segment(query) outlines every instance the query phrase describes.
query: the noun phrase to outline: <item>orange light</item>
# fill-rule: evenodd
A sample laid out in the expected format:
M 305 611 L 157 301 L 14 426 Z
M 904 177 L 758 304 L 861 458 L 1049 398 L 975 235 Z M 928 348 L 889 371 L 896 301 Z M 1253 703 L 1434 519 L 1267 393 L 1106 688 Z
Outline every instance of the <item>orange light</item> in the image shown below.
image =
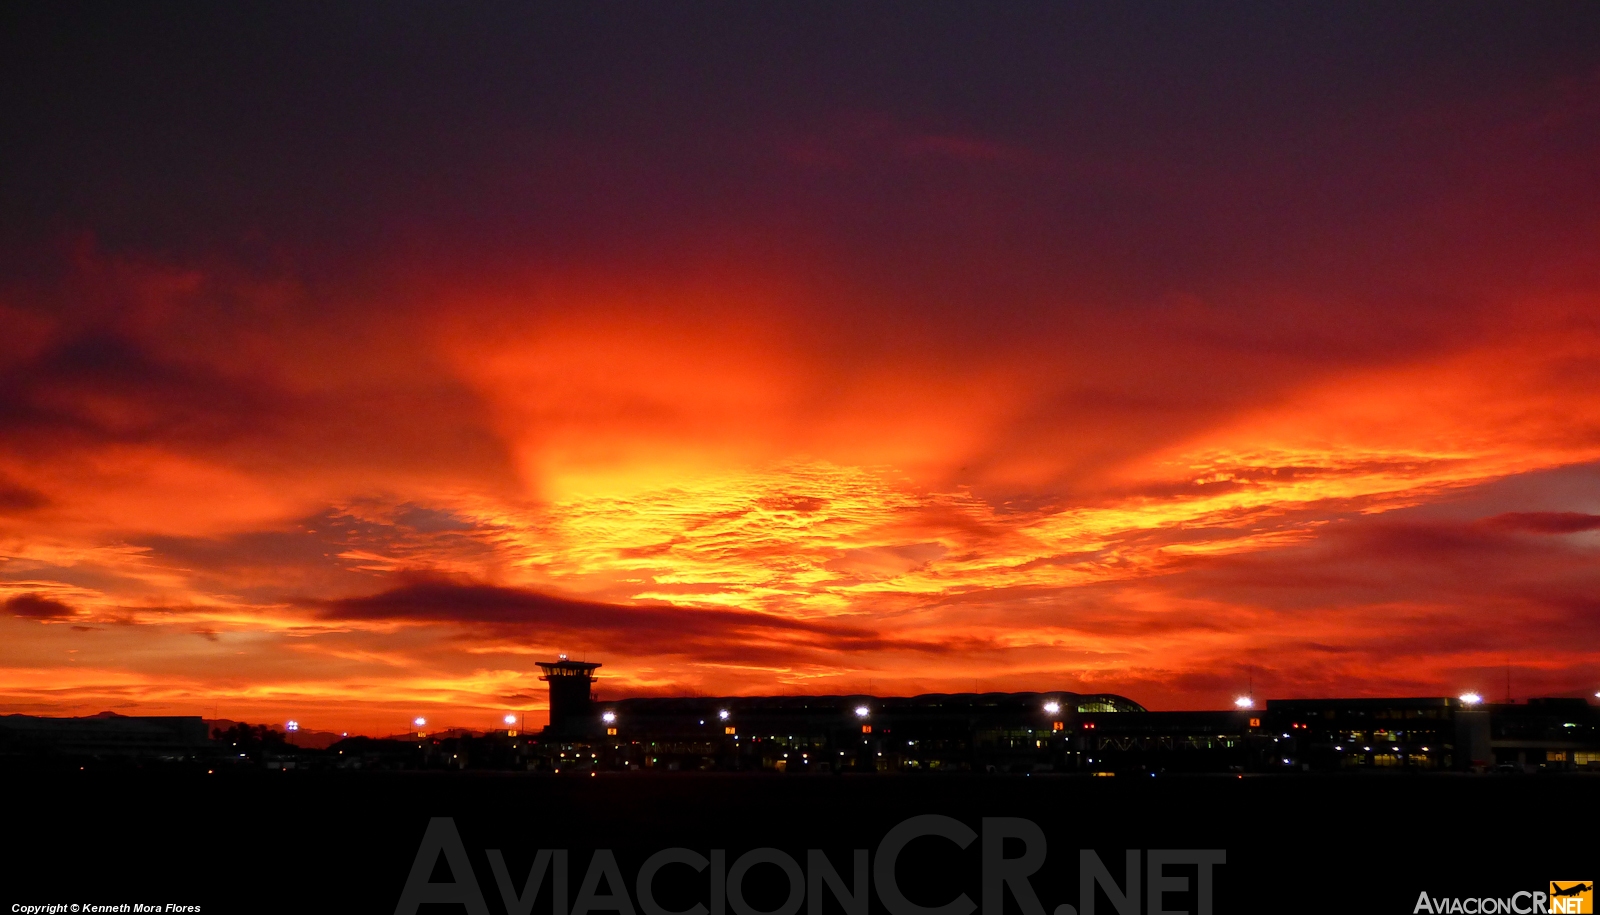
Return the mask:
M 1249 721 L 1249 727 L 1259 727 L 1261 723 L 1260 718 L 1250 718 Z
M 614 727 L 609 727 L 611 728 L 607 728 L 606 732 L 608 736 L 616 736 L 618 732 L 618 729 Z M 732 729 L 729 729 L 730 734 Z
M 1064 722 L 1060 721 L 1052 722 L 1052 731 L 1060 731 L 1064 730 Z
M 867 734 L 871 734 L 873 729 L 871 725 L 862 725 L 862 733 Z
M 736 733 L 736 728 L 733 726 L 727 726 L 724 730 L 725 734 L 732 735 Z

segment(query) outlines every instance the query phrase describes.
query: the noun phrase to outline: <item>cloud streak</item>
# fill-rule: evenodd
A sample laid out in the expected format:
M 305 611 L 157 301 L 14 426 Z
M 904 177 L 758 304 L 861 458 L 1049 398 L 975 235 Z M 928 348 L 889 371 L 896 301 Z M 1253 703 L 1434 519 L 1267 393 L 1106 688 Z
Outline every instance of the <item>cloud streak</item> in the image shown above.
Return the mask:
M 882 650 L 891 646 L 871 629 L 828 622 L 805 621 L 741 610 L 712 608 L 692 609 L 661 603 L 625 605 L 560 597 L 522 588 L 422 579 L 369 596 L 346 598 L 317 605 L 320 615 L 329 620 L 381 620 L 457 624 L 484 624 L 511 635 L 529 633 L 546 643 L 577 634 L 598 644 L 636 642 L 649 646 L 652 652 L 678 654 L 722 644 L 722 651 L 737 650 L 740 643 L 755 644 L 778 642 L 848 651 Z

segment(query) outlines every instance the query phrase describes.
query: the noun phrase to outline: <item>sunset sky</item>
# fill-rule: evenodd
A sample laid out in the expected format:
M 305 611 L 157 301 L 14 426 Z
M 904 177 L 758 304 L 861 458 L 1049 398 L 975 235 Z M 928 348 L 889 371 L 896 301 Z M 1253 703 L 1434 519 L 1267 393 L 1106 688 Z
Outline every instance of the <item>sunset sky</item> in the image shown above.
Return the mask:
M 192 714 L 383 735 L 421 714 L 436 724 L 488 728 L 510 710 L 542 724 L 546 697 L 534 663 L 562 652 L 602 663 L 600 695 L 1066 690 L 1120 692 L 1152 708 L 1219 708 L 1238 696 L 1451 695 L 1463 692 L 1588 696 L 1600 688 L 1600 5 L 1575 3 L 1257 4 L 1056 3 L 420 4 L 7 4 L 0 24 L 0 714 Z

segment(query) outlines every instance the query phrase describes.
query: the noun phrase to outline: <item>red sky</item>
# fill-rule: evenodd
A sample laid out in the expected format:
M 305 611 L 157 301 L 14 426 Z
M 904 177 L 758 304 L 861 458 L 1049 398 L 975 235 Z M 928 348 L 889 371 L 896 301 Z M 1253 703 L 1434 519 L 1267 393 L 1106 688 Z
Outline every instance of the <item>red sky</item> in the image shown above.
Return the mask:
M 1505 692 L 1590 696 L 1600 678 L 1600 18 L 1588 7 L 1526 4 L 1377 11 L 876 7 L 472 11 L 260 12 L 55 7 L 6 14 L 0 154 L 0 712 L 197 714 L 382 734 L 414 717 L 475 728 L 545 705 L 534 662 L 562 652 L 603 662 L 601 694 L 1068 689 L 1121 692 L 1153 708 L 1220 707 L 1253 681 L 1257 697 Z

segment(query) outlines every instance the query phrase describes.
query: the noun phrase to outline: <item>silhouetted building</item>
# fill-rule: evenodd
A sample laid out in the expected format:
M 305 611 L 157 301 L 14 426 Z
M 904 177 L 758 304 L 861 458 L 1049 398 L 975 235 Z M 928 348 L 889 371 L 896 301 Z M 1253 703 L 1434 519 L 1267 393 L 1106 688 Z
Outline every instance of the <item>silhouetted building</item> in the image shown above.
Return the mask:
M 1518 771 L 1600 768 L 1600 714 L 1582 698 L 1531 698 L 1524 704 L 1469 705 L 1451 697 L 1384 699 L 1270 700 L 1267 704 L 1280 764 L 1320 769 L 1357 769 L 1362 768 L 1483 770 L 1493 767 Z
M 1139 704 L 1120 696 L 1058 692 L 928 694 L 911 697 L 807 696 L 636 698 L 595 704 L 609 756 L 593 763 L 664 769 L 771 769 L 781 771 L 1029 771 L 1083 766 L 1075 740 L 1077 723 L 1086 715 L 1113 715 L 1145 712 Z
M 1524 770 L 1600 769 L 1600 716 L 1586 700 L 1579 698 L 1533 698 L 1522 704 L 1497 704 L 1490 706 L 1489 742 L 1495 762 L 1502 767 Z
M 1140 712 L 1133 714 L 1087 714 L 1073 724 L 1073 755 L 1066 760 L 1069 770 L 1148 772 L 1211 772 L 1256 770 L 1270 754 L 1272 744 L 1258 712 L 1236 710 Z
M 1489 765 L 1489 712 L 1452 698 L 1378 698 L 1267 700 L 1267 724 L 1273 729 L 1274 755 L 1277 765 L 1316 770 L 1370 768 L 1417 769 L 1464 769 Z

